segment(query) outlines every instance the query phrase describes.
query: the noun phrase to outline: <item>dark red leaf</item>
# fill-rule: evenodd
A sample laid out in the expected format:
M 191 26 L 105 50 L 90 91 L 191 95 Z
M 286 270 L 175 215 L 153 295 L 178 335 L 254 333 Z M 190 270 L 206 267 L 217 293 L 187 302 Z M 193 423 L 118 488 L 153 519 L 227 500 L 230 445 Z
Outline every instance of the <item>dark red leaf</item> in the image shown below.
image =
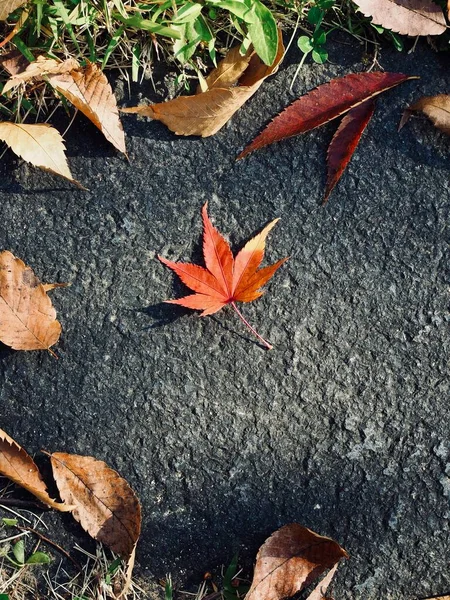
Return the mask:
M 345 115 L 330 144 L 328 149 L 327 156 L 328 172 L 327 177 L 327 184 L 323 202 L 326 203 L 331 192 L 339 180 L 354 153 L 362 135 L 372 116 L 375 108 L 375 99 L 371 99 L 352 109 Z
M 336 118 L 369 99 L 403 82 L 418 77 L 395 73 L 372 72 L 368 73 L 351 74 L 335 79 L 318 87 L 294 102 L 275 118 L 238 156 L 238 160 L 250 153 L 274 142 L 309 131 L 326 123 Z

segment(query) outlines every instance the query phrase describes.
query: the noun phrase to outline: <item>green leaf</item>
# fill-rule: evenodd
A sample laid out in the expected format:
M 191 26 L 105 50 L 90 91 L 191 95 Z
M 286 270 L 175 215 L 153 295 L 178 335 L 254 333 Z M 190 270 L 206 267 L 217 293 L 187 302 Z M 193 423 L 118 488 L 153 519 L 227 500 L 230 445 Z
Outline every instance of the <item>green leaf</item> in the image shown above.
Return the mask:
M 278 31 L 276 23 L 271 11 L 258 0 L 253 0 L 253 6 L 252 11 L 256 18 L 254 23 L 248 23 L 248 32 L 256 52 L 263 62 L 267 65 L 272 65 L 276 57 L 278 48 Z
M 177 13 L 174 17 L 171 22 L 174 24 L 180 24 L 195 21 L 200 14 L 202 9 L 202 5 L 198 3 L 187 2 Z
M 313 25 L 317 25 L 321 23 L 322 20 L 324 15 L 322 10 L 318 7 L 314 6 L 309 9 L 307 16 L 307 19 L 309 23 Z
M 307 54 L 313 50 L 313 44 L 310 38 L 306 36 L 300 36 L 297 42 L 299 49 L 305 54 Z
M 212 5 L 215 7 L 220 8 L 226 10 L 237 17 L 243 21 L 247 23 L 251 23 L 255 20 L 255 16 L 252 10 L 252 5 L 248 2 L 237 0 L 209 0 L 207 5 Z
M 391 31 L 389 31 L 389 35 L 391 36 L 392 42 L 395 48 L 399 51 L 403 51 L 404 47 L 403 43 L 401 39 L 398 35 Z
M 25 561 L 25 547 L 24 542 L 21 538 L 16 544 L 15 543 L 12 550 L 15 558 L 17 562 L 23 565 Z
M 325 48 L 321 47 L 316 47 L 312 52 L 312 58 L 316 63 L 321 64 L 325 63 L 327 61 L 328 57 L 328 53 Z
M 18 524 L 18 519 L 4 517 L 1 520 L 4 525 L 10 526 L 14 526 Z M 0 599 L 1 600 L 1 597 Z
M 376 25 L 375 24 L 371 22 L 370 25 L 380 34 L 384 33 L 385 29 L 382 26 Z
M 119 14 L 115 12 L 114 17 L 121 21 L 125 26 L 138 29 L 174 39 L 181 39 L 181 34 L 173 27 L 164 26 L 149 20 L 144 19 L 136 15 L 126 19 Z
M 43 552 L 35 552 L 26 560 L 26 564 L 28 565 L 35 564 L 49 564 L 51 561 L 50 556 Z
M 317 4 L 321 9 L 325 11 L 329 9 L 334 5 L 335 1 L 333 0 L 318 0 Z
M 104 69 L 111 55 L 121 40 L 125 29 L 125 25 L 121 25 L 117 30 L 112 37 L 106 49 L 103 59 L 101 68 Z
M 6 594 L 0 594 L 0 600 L 9 600 L 9 596 Z
M 313 37 L 314 45 L 317 46 L 321 46 L 325 44 L 327 35 L 325 31 L 324 31 L 320 28 L 319 28 L 314 32 Z

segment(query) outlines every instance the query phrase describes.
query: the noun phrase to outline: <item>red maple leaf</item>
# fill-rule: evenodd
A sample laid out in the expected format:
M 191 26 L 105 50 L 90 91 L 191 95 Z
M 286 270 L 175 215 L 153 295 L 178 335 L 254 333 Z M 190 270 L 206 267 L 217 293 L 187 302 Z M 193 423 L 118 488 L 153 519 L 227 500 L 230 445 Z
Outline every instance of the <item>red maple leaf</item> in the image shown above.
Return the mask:
M 288 258 L 284 258 L 272 265 L 258 269 L 264 256 L 265 242 L 268 234 L 279 219 L 275 219 L 253 238 L 233 257 L 229 244 L 212 224 L 208 216 L 207 203 L 203 206 L 202 215 L 204 228 L 203 237 L 203 252 L 206 268 L 195 264 L 172 262 L 158 255 L 159 260 L 174 271 L 178 275 L 185 285 L 196 293 L 178 299 L 165 301 L 196 310 L 202 310 L 201 317 L 214 314 L 227 304 L 231 305 L 240 318 L 267 348 L 272 349 L 271 345 L 259 335 L 243 316 L 237 307 L 235 302 L 250 302 L 260 297 L 264 293 L 259 289 L 268 282 L 277 270 Z

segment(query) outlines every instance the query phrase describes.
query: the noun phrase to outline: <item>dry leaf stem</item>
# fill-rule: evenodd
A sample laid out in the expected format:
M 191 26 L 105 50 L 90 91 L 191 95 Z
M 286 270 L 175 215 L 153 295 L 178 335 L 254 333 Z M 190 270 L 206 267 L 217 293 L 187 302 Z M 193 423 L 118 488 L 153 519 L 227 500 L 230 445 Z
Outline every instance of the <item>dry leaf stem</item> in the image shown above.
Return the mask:
M 230 302 L 231 305 L 239 317 L 242 321 L 252 332 L 261 342 L 265 347 L 270 350 L 273 349 L 273 345 L 272 345 L 263 338 L 249 323 L 245 318 L 238 308 L 235 302 Z

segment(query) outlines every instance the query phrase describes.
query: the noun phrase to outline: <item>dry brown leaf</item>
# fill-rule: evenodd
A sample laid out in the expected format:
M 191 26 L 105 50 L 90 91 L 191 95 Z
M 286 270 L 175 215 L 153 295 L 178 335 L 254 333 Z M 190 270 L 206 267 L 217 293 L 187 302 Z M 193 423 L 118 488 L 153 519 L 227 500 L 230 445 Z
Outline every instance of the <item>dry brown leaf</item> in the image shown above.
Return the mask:
M 74 507 L 52 500 L 48 494 L 47 489 L 37 466 L 33 460 L 24 449 L 15 442 L 7 433 L 0 429 L 0 474 L 6 477 L 35 496 L 43 503 L 50 507 L 63 512 L 71 511 Z
M 5 21 L 11 12 L 12 12 L 25 3 L 26 0 L 0 0 L 0 21 Z
M 3 94 L 16 87 L 21 83 L 26 82 L 32 79 L 41 80 L 44 76 L 54 74 L 63 74 L 71 71 L 79 66 L 78 62 L 74 59 L 70 58 L 62 62 L 49 58 L 40 55 L 35 62 L 29 63 L 27 67 L 19 72 L 17 72 L 6 82 L 2 92 Z
M 117 597 L 118 600 L 122 598 L 126 598 L 131 589 L 132 581 L 132 575 L 134 567 L 135 561 L 137 543 L 136 543 L 128 560 L 122 589 L 120 593 Z
M 56 312 L 46 292 L 54 287 L 58 284 L 48 284 L 44 286 L 34 274 L 31 268 L 26 266 L 21 260 L 8 251 L 2 251 L 0 255 L 0 340 L 5 344 L 16 350 L 33 350 L 44 349 L 55 355 L 49 348 L 58 341 L 61 331 L 61 325 L 56 319 Z
M 403 127 L 409 119 L 413 112 L 421 111 L 432 121 L 434 125 L 448 135 L 450 135 L 450 95 L 442 94 L 440 95 L 423 97 L 405 110 L 399 125 L 399 130 Z
M 86 67 L 74 70 L 69 73 L 57 75 L 50 75 L 48 79 L 49 83 L 89 119 L 120 152 L 126 154 L 125 138 L 123 128 L 119 117 L 116 99 L 106 77 L 98 66 L 89 62 Z
M 141 524 L 141 508 L 138 498 L 127 482 L 118 473 L 107 466 L 104 462 L 91 457 L 62 453 L 52 453 L 51 460 L 54 477 L 62 499 L 76 507 L 73 511 L 73 516 L 93 538 L 103 543 L 122 557 L 129 559 L 132 555 L 133 549 L 139 537 Z
M 327 600 L 325 595 L 328 588 L 338 568 L 338 564 L 336 564 L 328 573 L 317 585 L 308 596 L 306 600 Z
M 11 149 L 15 154 L 34 165 L 52 173 L 59 175 L 67 179 L 82 189 L 86 189 L 73 178 L 67 163 L 65 152 L 65 147 L 63 139 L 57 130 L 48 124 L 29 124 L 5 122 L 0 122 L 0 140 L 4 141 Z
M 23 54 L 16 50 L 0 55 L 0 66 L 6 70 L 10 75 L 14 75 L 24 71 L 30 63 L 23 55 Z
M 196 95 L 190 96 L 181 96 L 170 101 L 152 105 L 128 108 L 122 109 L 122 112 L 139 114 L 163 122 L 167 127 L 178 135 L 195 135 L 205 137 L 211 136 L 221 129 L 241 106 L 256 92 L 266 78 L 276 72 L 284 54 L 284 48 L 280 31 L 277 56 L 272 66 L 266 66 L 255 54 L 249 53 L 243 57 L 239 55 L 239 48 L 233 48 L 218 66 L 206 79 L 208 90 L 204 92 L 198 90 Z
M 347 558 L 349 554 L 332 539 L 321 536 L 295 522 L 281 528 L 269 537 L 259 550 L 257 557 L 252 585 L 245 600 L 279 600 L 290 597 L 300 591 L 326 570 L 332 567 L 342 558 Z
M 366 16 L 372 17 L 373 22 L 398 33 L 411 36 L 440 35 L 446 30 L 446 24 L 444 15 L 441 7 L 432 0 L 355 0 L 355 3 L 361 12 Z

